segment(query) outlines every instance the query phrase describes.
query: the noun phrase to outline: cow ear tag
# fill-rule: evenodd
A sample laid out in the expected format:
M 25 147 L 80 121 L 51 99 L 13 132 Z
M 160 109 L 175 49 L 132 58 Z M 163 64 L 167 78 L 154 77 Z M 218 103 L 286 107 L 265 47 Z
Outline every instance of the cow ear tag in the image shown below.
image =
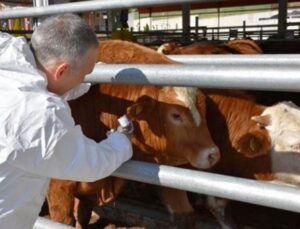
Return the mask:
M 257 142 L 255 138 L 251 138 L 250 141 L 249 146 L 250 144 L 250 148 L 252 152 L 256 152 L 257 151 L 259 147 L 259 143 Z
M 144 111 L 143 105 L 138 103 L 139 104 L 135 104 L 127 108 L 127 114 L 129 118 L 133 120 L 140 119 L 143 117 L 141 116 L 145 116 Z
M 142 119 L 146 119 L 147 116 L 155 106 L 155 102 L 151 97 L 147 96 L 143 96 L 137 100 L 133 105 L 127 108 L 127 115 L 133 120 Z
M 249 158 L 253 158 L 261 156 L 268 154 L 271 148 L 271 143 L 269 138 L 263 132 L 259 131 L 251 131 L 240 137 L 235 144 L 232 146 L 237 149 L 238 153 L 240 153 Z
M 139 113 L 140 115 L 143 110 L 143 106 L 140 104 L 139 104 L 136 106 L 135 113 L 138 117 Z
M 148 109 L 144 107 L 146 106 L 146 104 L 142 104 L 138 103 L 139 104 L 135 104 L 127 108 L 127 113 L 128 117 L 129 117 L 133 120 L 145 119 L 148 113 Z

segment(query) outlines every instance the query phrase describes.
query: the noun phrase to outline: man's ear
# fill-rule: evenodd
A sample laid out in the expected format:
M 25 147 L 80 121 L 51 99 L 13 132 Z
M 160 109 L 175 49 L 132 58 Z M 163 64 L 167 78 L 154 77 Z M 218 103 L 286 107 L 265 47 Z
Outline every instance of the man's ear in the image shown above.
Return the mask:
M 63 62 L 56 64 L 55 67 L 53 74 L 55 80 L 59 80 L 70 70 L 70 66 L 69 64 L 65 62 Z
M 152 114 L 151 113 L 154 109 L 155 106 L 157 102 L 152 98 L 148 96 L 143 96 L 139 98 L 134 104 L 127 108 L 127 116 L 133 120 L 137 120 L 146 119 L 147 116 Z
M 263 131 L 259 130 L 254 130 L 247 133 L 238 139 L 233 146 L 240 153 L 249 158 L 253 158 L 261 156 L 266 155 L 270 152 L 271 148 L 271 141 L 267 133 Z

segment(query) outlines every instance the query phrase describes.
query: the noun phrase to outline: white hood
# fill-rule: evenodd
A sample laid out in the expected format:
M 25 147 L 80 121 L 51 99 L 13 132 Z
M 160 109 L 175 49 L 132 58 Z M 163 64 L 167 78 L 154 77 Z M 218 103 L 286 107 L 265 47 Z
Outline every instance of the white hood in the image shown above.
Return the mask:
M 24 37 L 13 37 L 9 34 L 0 32 L 0 62 L 1 66 L 0 71 L 0 77 L 7 78 L 7 82 L 10 84 L 14 81 L 14 88 L 18 83 L 19 88 L 24 87 L 35 87 L 37 86 L 44 90 L 46 89 L 47 85 L 47 81 L 46 77 L 43 72 L 38 70 L 36 64 L 33 54 L 30 49 Z M 81 83 L 79 86 L 69 91 L 62 96 L 62 98 L 68 101 L 79 97 L 86 93 L 89 89 L 91 85 L 90 83 Z M 15 74 L 12 73 L 15 72 Z
M 125 161 L 129 159 L 132 155 L 131 143 L 125 135 L 117 132 L 112 134 L 106 139 L 98 143 L 84 136 L 80 126 L 75 125 L 69 106 L 61 97 L 49 92 L 46 87 L 47 82 L 43 74 L 37 70 L 33 55 L 23 38 L 16 38 L 0 32 L 0 228 L 12 228 L 17 229 L 32 228 L 43 203 L 48 185 L 49 177 L 68 180 L 89 181 L 94 181 L 108 176 Z M 74 98 L 87 90 L 86 86 L 73 89 L 65 98 Z

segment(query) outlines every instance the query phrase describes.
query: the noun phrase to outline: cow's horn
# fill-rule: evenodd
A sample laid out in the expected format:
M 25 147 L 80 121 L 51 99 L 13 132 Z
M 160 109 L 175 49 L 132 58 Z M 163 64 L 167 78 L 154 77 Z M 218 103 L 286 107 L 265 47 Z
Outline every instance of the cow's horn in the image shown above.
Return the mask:
M 269 115 L 259 115 L 257 116 L 252 116 L 251 119 L 252 120 L 256 122 L 260 125 L 263 126 L 267 126 L 271 124 L 271 116 Z

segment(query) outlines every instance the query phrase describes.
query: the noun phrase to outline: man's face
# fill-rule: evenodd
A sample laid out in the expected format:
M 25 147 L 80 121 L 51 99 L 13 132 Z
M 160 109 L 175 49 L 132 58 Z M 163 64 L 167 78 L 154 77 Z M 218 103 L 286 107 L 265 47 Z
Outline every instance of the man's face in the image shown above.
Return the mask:
M 82 58 L 83 62 L 72 70 L 67 62 L 61 61 L 55 64 L 44 67 L 39 65 L 39 69 L 45 73 L 47 77 L 48 83 L 47 87 L 49 91 L 59 95 L 63 95 L 68 91 L 76 87 L 84 80 L 85 76 L 93 71 L 94 66 L 97 60 L 98 49 L 92 48 L 87 51 L 86 56 L 77 58 Z
M 63 94 L 72 89 L 78 86 L 84 79 L 86 75 L 91 73 L 93 70 L 94 66 L 97 61 L 97 49 L 90 49 L 87 53 L 85 62 L 81 64 L 81 66 L 72 71 L 68 70 L 66 73 L 66 76 L 62 79 L 61 83 L 62 87 L 61 90 L 62 94 Z

